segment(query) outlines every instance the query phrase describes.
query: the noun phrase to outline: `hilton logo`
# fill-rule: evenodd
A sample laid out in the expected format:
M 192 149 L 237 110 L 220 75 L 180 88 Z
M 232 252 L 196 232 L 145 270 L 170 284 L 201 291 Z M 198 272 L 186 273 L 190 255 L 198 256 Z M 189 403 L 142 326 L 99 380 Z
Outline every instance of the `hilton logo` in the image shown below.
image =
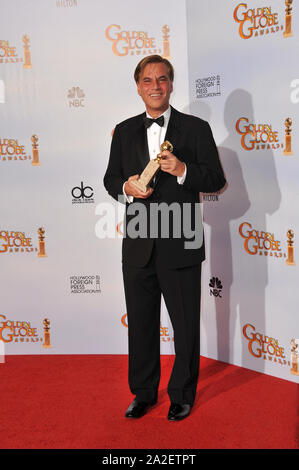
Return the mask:
M 69 107 L 73 107 L 78 108 L 83 107 L 85 106 L 84 101 L 85 95 L 83 90 L 79 87 L 72 87 L 68 92 L 68 93 L 67 97 L 69 101 L 68 100 Z
M 220 193 L 219 191 L 214 193 L 201 194 L 201 201 L 204 202 L 217 202 L 219 201 L 219 197 Z
M 89 186 L 84 186 L 83 182 L 81 182 L 81 185 L 73 188 L 71 192 L 72 196 L 73 196 L 72 203 L 72 204 L 93 203 L 94 203 L 93 194 L 93 188 Z
M 56 7 L 59 8 L 68 8 L 77 7 L 77 0 L 56 0 Z
M 222 298 L 221 292 L 223 287 L 221 282 L 219 278 L 217 277 L 212 277 L 210 280 L 209 285 L 211 289 L 210 290 L 210 296 L 218 297 Z

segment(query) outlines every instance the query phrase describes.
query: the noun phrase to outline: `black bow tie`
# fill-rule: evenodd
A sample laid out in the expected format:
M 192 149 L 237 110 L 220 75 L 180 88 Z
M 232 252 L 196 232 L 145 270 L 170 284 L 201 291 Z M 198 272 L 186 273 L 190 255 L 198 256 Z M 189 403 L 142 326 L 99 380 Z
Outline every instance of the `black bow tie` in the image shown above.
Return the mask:
M 146 117 L 144 117 L 144 124 L 146 129 L 150 127 L 154 122 L 158 124 L 158 125 L 162 127 L 164 124 L 164 117 L 163 115 L 156 119 L 154 119 Z

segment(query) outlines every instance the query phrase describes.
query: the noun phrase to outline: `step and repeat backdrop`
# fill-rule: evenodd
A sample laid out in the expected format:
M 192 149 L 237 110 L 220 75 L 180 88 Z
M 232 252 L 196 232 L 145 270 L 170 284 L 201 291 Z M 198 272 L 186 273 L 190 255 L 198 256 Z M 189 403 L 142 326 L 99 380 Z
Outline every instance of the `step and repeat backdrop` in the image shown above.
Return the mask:
M 152 0 L 150 7 L 136 0 L 101 2 L 90 0 L 0 0 L 0 192 L 1 202 L 0 235 L 0 345 L 3 362 L 6 354 L 127 354 L 127 322 L 121 271 L 121 254 L 123 206 L 113 202 L 104 189 L 102 181 L 107 165 L 113 129 L 120 121 L 144 111 L 143 103 L 137 94 L 133 73 L 140 58 L 157 53 L 171 60 L 176 71 L 171 103 L 179 110 L 199 116 L 210 122 L 228 183 L 221 193 L 201 195 L 207 253 L 203 268 L 202 292 L 201 349 L 203 355 L 293 381 L 299 382 L 299 324 L 296 302 L 298 216 L 298 131 L 299 74 L 297 60 L 299 29 L 299 11 L 296 2 L 273 0 L 268 4 L 253 0 L 243 3 L 235 1 Z M 162 355 L 174 353 L 173 332 L 166 308 L 163 303 L 160 330 Z
M 299 122 L 299 72 L 297 56 L 299 41 L 299 6 L 297 2 L 274 0 L 264 2 L 260 0 L 240 1 L 203 1 L 189 0 L 187 4 L 189 63 L 190 112 L 209 121 L 212 127 L 228 184 L 219 194 L 202 194 L 204 213 L 207 254 L 203 276 L 202 332 L 201 354 L 289 380 L 298 382 L 298 365 L 299 321 L 297 303 L 298 262 L 297 247 L 299 224 L 297 209 L 299 202 L 298 182 Z

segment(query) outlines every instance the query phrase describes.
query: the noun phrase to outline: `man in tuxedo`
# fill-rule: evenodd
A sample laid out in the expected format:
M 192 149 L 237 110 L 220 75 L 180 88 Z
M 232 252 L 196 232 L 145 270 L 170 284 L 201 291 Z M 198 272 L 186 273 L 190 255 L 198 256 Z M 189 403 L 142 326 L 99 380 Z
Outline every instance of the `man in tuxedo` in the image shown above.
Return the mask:
M 125 413 L 126 418 L 140 418 L 157 402 L 160 377 L 160 307 L 162 294 L 171 320 L 174 332 L 175 359 L 167 390 L 171 402 L 167 418 L 173 422 L 186 418 L 190 413 L 195 398 L 199 372 L 199 340 L 201 264 L 205 257 L 199 201 L 199 192 L 215 192 L 222 188 L 225 182 L 216 147 L 209 124 L 197 117 L 180 113 L 168 104 L 173 90 L 174 70 L 169 61 L 157 55 L 143 58 L 137 66 L 134 75 L 138 93 L 145 104 L 146 112 L 126 120 L 116 126 L 113 135 L 108 166 L 104 179 L 104 185 L 112 197 L 126 204 L 125 230 L 122 251 L 123 275 L 127 310 L 129 341 L 129 387 L 135 398 Z M 155 158 L 160 150 L 160 146 L 167 139 L 173 146 L 173 151 L 163 150 L 159 171 L 150 187 L 144 193 L 133 184 L 151 159 Z M 144 217 L 138 220 L 139 236 L 129 230 L 134 214 L 139 211 Z M 167 237 L 160 231 L 165 217 L 169 218 L 169 232 Z M 181 211 L 181 218 L 174 217 L 171 209 L 175 204 Z M 190 230 L 182 230 L 188 218 Z M 151 210 L 160 207 L 161 213 Z

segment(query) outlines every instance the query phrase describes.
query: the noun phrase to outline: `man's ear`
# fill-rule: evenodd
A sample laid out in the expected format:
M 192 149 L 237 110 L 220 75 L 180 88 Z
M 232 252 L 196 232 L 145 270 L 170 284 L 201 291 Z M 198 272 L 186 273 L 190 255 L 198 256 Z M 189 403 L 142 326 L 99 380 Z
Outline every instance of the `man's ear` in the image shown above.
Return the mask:
M 141 94 L 140 89 L 139 82 L 137 82 L 137 91 L 140 96 Z

